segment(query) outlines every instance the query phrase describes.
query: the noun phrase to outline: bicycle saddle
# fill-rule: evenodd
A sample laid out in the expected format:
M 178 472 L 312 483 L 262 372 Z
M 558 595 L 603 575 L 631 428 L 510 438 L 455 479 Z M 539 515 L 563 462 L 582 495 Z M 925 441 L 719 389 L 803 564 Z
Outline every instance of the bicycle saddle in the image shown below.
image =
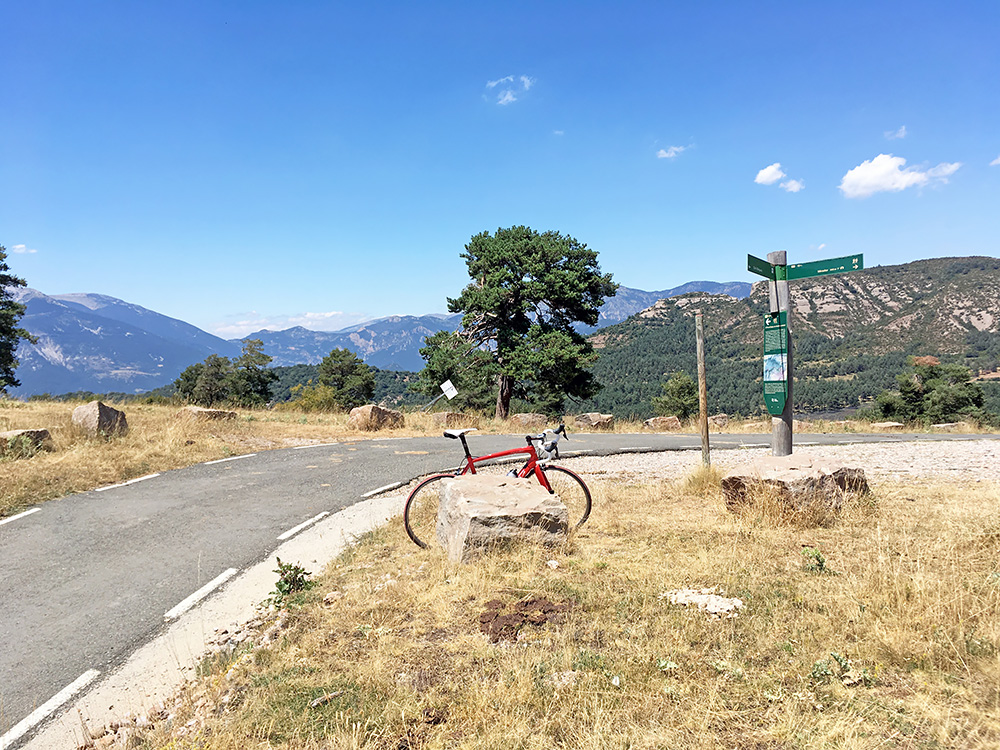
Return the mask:
M 449 430 L 445 430 L 443 434 L 446 438 L 457 439 L 466 433 L 477 430 L 477 428 L 463 428 L 465 429 Z

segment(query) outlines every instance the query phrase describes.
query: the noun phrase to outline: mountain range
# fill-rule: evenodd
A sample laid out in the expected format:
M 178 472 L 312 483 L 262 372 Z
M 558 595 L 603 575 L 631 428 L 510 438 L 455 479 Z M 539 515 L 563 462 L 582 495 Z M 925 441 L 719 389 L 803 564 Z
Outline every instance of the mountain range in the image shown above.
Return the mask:
M 929 259 L 835 275 L 790 281 L 790 327 L 794 341 L 795 405 L 801 411 L 831 411 L 854 407 L 895 386 L 895 377 L 905 369 L 908 355 L 932 355 L 967 366 L 975 372 L 990 373 L 1000 370 L 1000 259 L 987 257 Z M 651 397 L 661 395 L 664 380 L 678 370 L 696 378 L 694 310 L 703 311 L 710 410 L 752 415 L 761 409 L 763 317 L 768 308 L 768 283 L 762 280 L 744 300 L 727 295 L 692 293 L 663 299 L 626 320 L 598 331 L 591 339 L 600 354 L 593 371 L 604 389 L 580 410 L 597 410 L 644 417 L 652 413 Z
M 21 397 L 44 393 L 57 394 L 78 391 L 139 393 L 168 384 L 177 378 L 182 370 L 212 354 L 233 357 L 239 355 L 243 339 L 261 339 L 264 351 L 273 357 L 272 365 L 316 364 L 334 348 L 348 348 L 370 365 L 387 370 L 419 370 L 424 364 L 418 353 L 425 337 L 439 330 L 457 330 L 461 315 L 389 316 L 333 332 L 313 331 L 298 326 L 281 331 L 260 330 L 238 340 L 224 340 L 187 323 L 113 297 L 90 293 L 47 295 L 33 289 L 17 288 L 10 290 L 15 300 L 27 306 L 20 324 L 37 338 L 38 344 L 21 343 L 16 354 L 20 362 L 16 374 L 22 385 L 10 393 Z M 651 292 L 624 287 L 601 308 L 599 326 L 615 324 L 654 304 L 657 300 L 693 290 L 745 296 L 750 293 L 750 283 L 700 281 L 665 290 Z

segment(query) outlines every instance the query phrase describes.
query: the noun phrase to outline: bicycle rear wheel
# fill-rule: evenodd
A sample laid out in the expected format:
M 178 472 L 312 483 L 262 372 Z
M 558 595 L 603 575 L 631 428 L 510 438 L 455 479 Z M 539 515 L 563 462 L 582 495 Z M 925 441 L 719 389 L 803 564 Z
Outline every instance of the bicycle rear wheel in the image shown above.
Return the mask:
M 566 468 L 555 465 L 549 465 L 542 468 L 548 482 L 553 491 L 567 507 L 569 514 L 569 527 L 570 531 L 581 526 L 588 518 L 591 511 L 591 493 L 584 481 L 577 474 Z
M 437 474 L 424 479 L 414 488 L 408 497 L 404 509 L 403 518 L 406 531 L 413 542 L 423 548 L 440 547 L 436 532 L 438 510 L 440 503 L 440 494 L 443 490 L 442 480 L 456 477 L 454 474 Z

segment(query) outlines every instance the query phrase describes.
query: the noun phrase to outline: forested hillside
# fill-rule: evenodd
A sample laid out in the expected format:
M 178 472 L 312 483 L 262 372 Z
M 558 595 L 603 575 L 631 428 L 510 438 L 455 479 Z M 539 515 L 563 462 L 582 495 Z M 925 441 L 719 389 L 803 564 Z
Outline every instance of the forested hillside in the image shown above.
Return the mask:
M 804 413 L 856 406 L 895 384 L 895 375 L 904 369 L 908 355 L 932 354 L 985 372 L 1000 369 L 1000 258 L 972 257 L 925 260 L 898 266 L 878 267 L 855 273 L 790 282 L 792 311 L 790 326 L 795 346 L 795 411 Z M 745 301 L 722 295 L 691 294 L 662 301 L 626 321 L 597 332 L 591 339 L 601 354 L 593 370 L 604 388 L 600 394 L 578 408 L 644 417 L 652 414 L 651 400 L 671 372 L 682 371 L 696 377 L 694 311 L 701 308 L 705 322 L 709 410 L 746 415 L 762 413 L 761 378 L 762 318 L 767 309 L 768 282 L 759 282 Z

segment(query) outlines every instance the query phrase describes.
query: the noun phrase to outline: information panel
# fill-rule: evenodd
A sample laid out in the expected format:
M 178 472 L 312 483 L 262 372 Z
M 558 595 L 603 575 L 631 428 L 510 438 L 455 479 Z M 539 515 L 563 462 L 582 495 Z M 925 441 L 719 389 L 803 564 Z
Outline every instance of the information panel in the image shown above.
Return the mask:
M 763 392 L 765 404 L 770 414 L 774 416 L 780 415 L 785 407 L 788 391 L 788 347 L 787 312 L 764 315 L 763 376 Z

